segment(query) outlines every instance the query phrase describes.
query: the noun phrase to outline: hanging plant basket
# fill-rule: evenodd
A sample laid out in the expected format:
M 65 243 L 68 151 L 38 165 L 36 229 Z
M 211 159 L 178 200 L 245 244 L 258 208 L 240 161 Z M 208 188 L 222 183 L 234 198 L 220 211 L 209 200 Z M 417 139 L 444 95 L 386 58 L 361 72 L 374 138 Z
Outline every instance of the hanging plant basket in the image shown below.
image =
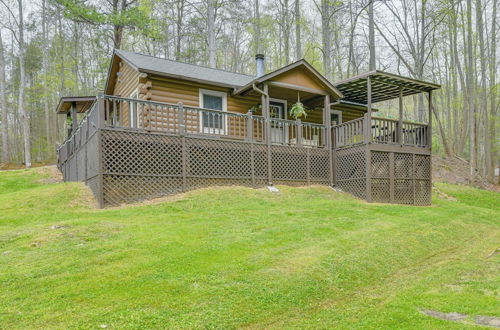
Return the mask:
M 307 113 L 305 107 L 300 101 L 300 96 L 298 92 L 298 96 L 297 103 L 293 104 L 290 109 L 289 112 L 290 116 L 294 118 L 294 119 L 303 118 L 301 117 L 305 118 L 307 117 Z

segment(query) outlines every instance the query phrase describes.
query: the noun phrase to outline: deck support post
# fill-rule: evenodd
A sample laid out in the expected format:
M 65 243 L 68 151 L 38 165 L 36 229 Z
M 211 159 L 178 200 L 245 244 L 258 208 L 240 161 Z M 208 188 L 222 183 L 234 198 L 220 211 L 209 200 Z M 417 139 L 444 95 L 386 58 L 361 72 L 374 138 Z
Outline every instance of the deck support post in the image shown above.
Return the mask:
M 397 142 L 401 145 L 403 145 L 404 141 L 402 140 L 404 139 L 403 132 L 403 89 L 400 85 L 399 90 L 399 116 L 397 134 Z
M 330 113 L 331 107 L 330 96 L 328 93 L 324 98 L 323 119 L 324 131 L 325 129 L 324 138 L 324 144 L 328 151 L 329 163 L 328 173 L 330 186 L 334 186 L 334 176 L 333 157 L 331 127 L 331 120 Z
M 395 182 L 394 163 L 394 152 L 389 152 L 389 189 L 390 199 L 390 203 L 394 203 L 395 197 Z
M 72 125 L 71 129 L 73 134 L 75 133 L 78 127 L 78 121 L 77 114 L 76 103 L 74 102 L 72 102 L 71 109 L 71 113 Z
M 433 109 L 432 96 L 432 91 L 429 91 L 428 94 L 429 101 L 428 102 L 429 109 L 428 120 L 428 139 L 427 144 L 430 152 L 432 148 L 432 113 Z M 429 155 L 430 159 L 429 166 L 429 171 L 430 175 L 429 179 L 430 189 L 431 191 L 429 192 L 430 196 L 430 202 L 432 205 L 432 183 L 433 185 L 432 178 L 432 153 L 431 151 Z M 415 191 L 415 169 L 413 174 L 414 182 L 414 193 Z M 414 165 L 415 163 L 415 154 L 414 157 Z
M 433 108 L 432 99 L 432 91 L 429 91 L 428 94 L 428 108 L 429 106 L 428 113 L 428 118 L 427 137 L 427 144 L 430 149 L 432 148 L 432 106 Z
M 105 126 L 105 101 L 103 95 L 101 95 L 98 97 L 97 104 L 97 128 L 104 128 Z
M 366 150 L 366 200 L 370 203 L 372 201 L 371 186 L 371 154 L 370 145 L 372 137 L 372 92 L 371 77 L 367 77 L 367 103 L 366 130 L 365 136 Z
M 182 151 L 182 190 L 187 192 L 187 153 L 186 138 L 185 111 L 182 102 L 178 102 L 179 120 L 179 134 L 181 135 Z
M 104 191 L 104 162 L 103 151 L 102 130 L 105 126 L 105 101 L 102 95 L 100 95 L 97 100 L 97 132 L 96 130 L 97 138 L 97 150 L 98 172 L 97 170 L 98 180 L 97 184 L 98 186 L 97 202 L 99 208 L 104 208 L 105 204 Z
M 268 185 L 272 185 L 272 170 L 271 147 L 271 124 L 269 108 L 269 100 L 268 87 L 267 83 L 264 83 L 263 88 L 263 92 L 264 92 L 261 96 L 262 112 L 264 117 L 265 127 L 265 135 L 267 147 L 267 156 L 268 178 Z
M 246 138 L 247 142 L 253 142 L 253 116 L 251 111 L 250 110 L 247 112 L 246 125 Z

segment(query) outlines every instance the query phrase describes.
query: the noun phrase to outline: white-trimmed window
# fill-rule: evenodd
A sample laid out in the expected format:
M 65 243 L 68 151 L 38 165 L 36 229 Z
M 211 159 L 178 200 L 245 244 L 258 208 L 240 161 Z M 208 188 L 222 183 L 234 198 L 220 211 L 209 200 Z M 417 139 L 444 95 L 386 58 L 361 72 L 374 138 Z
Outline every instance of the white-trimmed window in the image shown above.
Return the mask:
M 342 111 L 338 110 L 330 110 L 330 117 L 331 125 L 333 126 L 338 125 L 342 123 Z
M 200 125 L 202 133 L 215 134 L 225 134 L 227 125 L 227 116 L 219 112 L 227 112 L 227 93 L 223 92 L 204 89 L 199 89 L 199 106 L 205 109 L 216 110 L 214 111 L 203 111 L 200 121 Z
M 131 128 L 137 128 L 139 120 L 138 115 L 138 110 L 137 103 L 130 103 L 129 119 L 129 123 Z M 139 94 L 137 88 L 135 91 L 131 93 L 130 98 L 133 99 L 137 99 L 139 98 Z

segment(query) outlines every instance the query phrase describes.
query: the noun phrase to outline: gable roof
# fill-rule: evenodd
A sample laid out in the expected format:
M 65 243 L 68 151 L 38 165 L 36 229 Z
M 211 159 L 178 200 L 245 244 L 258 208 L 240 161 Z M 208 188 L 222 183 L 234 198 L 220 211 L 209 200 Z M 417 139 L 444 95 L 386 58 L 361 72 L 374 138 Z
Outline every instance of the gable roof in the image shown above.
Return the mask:
M 242 93 L 250 88 L 255 84 L 261 83 L 293 69 L 302 66 L 309 70 L 313 75 L 317 78 L 334 94 L 338 96 L 338 98 L 342 98 L 343 96 L 341 92 L 328 80 L 322 75 L 310 64 L 304 59 L 302 59 L 269 73 L 259 77 L 255 77 L 250 81 L 243 86 L 235 90 L 233 94 L 237 95 Z
M 199 82 L 227 87 L 236 88 L 245 85 L 256 77 L 253 76 L 217 69 L 191 64 L 165 59 L 137 53 L 115 49 L 114 53 L 123 60 L 135 69 L 141 72 L 184 79 Z

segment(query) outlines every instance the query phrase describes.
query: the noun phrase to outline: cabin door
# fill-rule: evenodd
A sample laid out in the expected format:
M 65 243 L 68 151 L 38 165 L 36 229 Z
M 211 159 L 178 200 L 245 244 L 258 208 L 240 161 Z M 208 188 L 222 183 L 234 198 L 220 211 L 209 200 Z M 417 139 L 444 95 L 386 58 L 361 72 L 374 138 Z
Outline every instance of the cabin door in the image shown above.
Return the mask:
M 288 142 L 288 132 L 285 126 L 285 121 L 271 120 L 271 143 L 277 143 L 282 144 Z M 275 119 L 286 119 L 286 100 L 270 99 L 269 106 L 270 118 Z

